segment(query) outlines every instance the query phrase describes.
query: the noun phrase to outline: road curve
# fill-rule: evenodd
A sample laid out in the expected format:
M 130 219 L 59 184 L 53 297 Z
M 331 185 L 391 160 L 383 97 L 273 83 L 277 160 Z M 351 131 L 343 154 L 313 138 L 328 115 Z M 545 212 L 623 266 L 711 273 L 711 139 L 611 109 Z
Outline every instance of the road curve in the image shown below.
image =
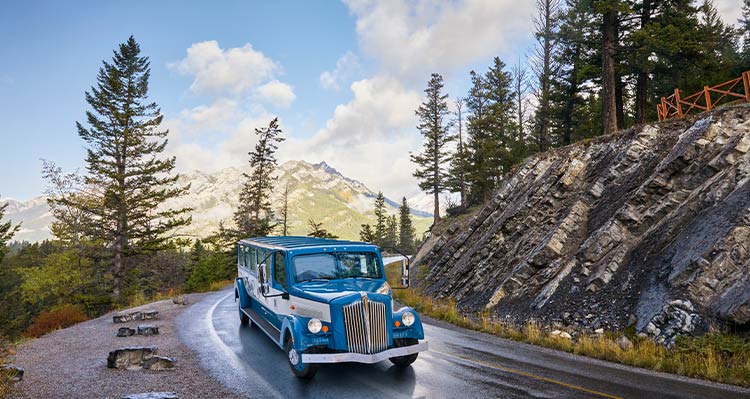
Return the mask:
M 307 397 L 317 398 L 453 398 L 673 398 L 678 399 L 702 398 L 750 398 L 750 390 L 695 380 L 599 361 L 511 341 L 459 328 L 429 319 L 425 320 L 425 335 L 430 344 L 430 351 L 420 353 L 418 360 L 409 368 L 399 370 L 386 361 L 373 365 L 347 364 L 322 365 L 315 378 L 309 381 L 297 380 L 289 370 L 284 352 L 277 347 L 256 327 L 241 326 L 237 314 L 237 305 L 229 288 L 210 295 L 192 306 L 178 318 L 177 323 L 180 339 L 197 353 L 202 366 L 222 384 L 244 396 L 255 398 L 284 398 Z

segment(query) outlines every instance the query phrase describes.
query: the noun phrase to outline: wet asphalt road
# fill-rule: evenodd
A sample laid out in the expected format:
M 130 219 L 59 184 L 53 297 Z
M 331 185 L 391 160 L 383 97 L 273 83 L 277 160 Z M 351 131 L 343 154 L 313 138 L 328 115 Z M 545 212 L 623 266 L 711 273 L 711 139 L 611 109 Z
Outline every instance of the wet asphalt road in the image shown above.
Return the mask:
M 237 307 L 230 288 L 205 297 L 183 313 L 178 320 L 181 340 L 197 352 L 203 367 L 223 384 L 244 396 L 255 398 L 404 398 L 408 397 L 461 399 L 474 398 L 659 398 L 750 398 L 750 390 L 702 382 L 603 362 L 505 340 L 488 335 L 462 329 L 432 320 L 425 320 L 425 334 L 430 346 L 430 351 L 420 353 L 418 360 L 409 368 L 397 369 L 387 361 L 372 365 L 350 363 L 322 365 L 314 379 L 307 381 L 296 379 L 288 368 L 286 356 L 258 327 L 243 327 L 239 321 Z

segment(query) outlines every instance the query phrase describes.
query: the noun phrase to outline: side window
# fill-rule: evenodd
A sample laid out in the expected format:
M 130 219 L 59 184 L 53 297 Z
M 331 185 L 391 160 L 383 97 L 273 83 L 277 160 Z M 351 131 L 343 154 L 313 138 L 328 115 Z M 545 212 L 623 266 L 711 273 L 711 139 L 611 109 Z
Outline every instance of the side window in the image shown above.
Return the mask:
M 245 249 L 242 245 L 238 245 L 237 252 L 238 262 L 238 266 L 243 268 L 246 267 L 244 251 Z
M 245 254 L 247 267 L 251 272 L 255 272 L 255 265 L 254 258 L 256 249 L 251 247 L 252 248 L 247 248 Z
M 287 288 L 287 283 L 285 265 L 285 258 L 282 252 L 276 252 L 274 256 L 274 281 L 286 290 Z

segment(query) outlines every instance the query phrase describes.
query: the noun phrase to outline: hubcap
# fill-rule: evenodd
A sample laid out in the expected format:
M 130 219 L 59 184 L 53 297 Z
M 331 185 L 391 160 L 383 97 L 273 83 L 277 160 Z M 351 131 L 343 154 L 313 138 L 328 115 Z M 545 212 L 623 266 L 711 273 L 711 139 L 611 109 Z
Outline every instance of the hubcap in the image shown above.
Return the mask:
M 297 349 L 292 348 L 288 353 L 289 360 L 291 364 L 296 365 L 299 363 L 299 356 L 297 351 L 295 350 Z

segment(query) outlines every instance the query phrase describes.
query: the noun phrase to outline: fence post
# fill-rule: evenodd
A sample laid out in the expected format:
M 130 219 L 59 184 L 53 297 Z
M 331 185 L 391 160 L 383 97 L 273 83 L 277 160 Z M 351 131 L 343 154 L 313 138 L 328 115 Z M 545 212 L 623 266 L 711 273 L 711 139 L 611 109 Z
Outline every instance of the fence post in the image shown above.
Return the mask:
M 659 104 L 656 105 L 657 111 L 658 120 L 660 123 L 663 119 L 662 118 L 661 108 Z
M 678 117 L 683 117 L 683 114 L 681 106 L 680 92 L 678 88 L 676 88 L 674 92 L 674 97 L 676 105 Z
M 711 98 L 709 88 L 708 86 L 704 86 L 704 93 L 706 104 L 707 111 L 710 111 L 712 108 Z
M 750 102 L 750 71 L 745 71 L 742 75 L 744 85 L 745 97 L 746 102 Z
M 661 101 L 661 105 L 663 117 L 664 120 L 668 119 L 669 115 L 669 113 L 668 109 L 666 105 L 666 98 L 662 96 Z

